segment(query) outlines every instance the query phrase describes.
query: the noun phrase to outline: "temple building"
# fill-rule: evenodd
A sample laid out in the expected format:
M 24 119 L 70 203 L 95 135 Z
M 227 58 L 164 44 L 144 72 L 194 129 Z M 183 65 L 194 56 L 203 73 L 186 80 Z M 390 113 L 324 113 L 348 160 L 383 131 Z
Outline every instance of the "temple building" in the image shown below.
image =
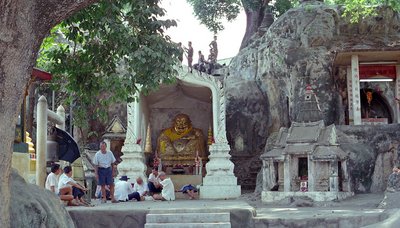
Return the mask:
M 225 115 L 225 97 L 224 86 L 220 78 L 210 75 L 191 74 L 179 68 L 179 73 L 174 84 L 166 85 L 161 85 L 159 89 L 149 94 L 137 93 L 138 100 L 128 104 L 127 113 L 127 125 L 126 138 L 121 151 L 123 155 L 121 157 L 122 161 L 118 166 L 119 175 L 126 175 L 134 179 L 139 176 L 145 179 L 151 167 L 155 167 L 167 173 L 175 183 L 199 185 L 200 191 L 200 198 L 213 199 L 235 198 L 240 196 L 241 190 L 233 171 L 234 165 L 230 159 L 230 147 L 227 141 Z M 179 191 L 179 184 L 175 184 L 175 188 Z
M 296 117 L 296 121 L 291 124 L 290 128 L 281 128 L 276 139 L 271 148 L 267 147 L 264 153 L 261 157 L 263 164 L 263 189 L 261 198 L 263 202 L 279 201 L 287 197 L 300 196 L 307 196 L 316 201 L 328 201 L 338 199 L 342 199 L 354 195 L 350 188 L 350 176 L 347 168 L 348 156 L 340 147 L 337 140 L 335 125 L 325 126 L 322 116 L 317 97 L 313 92 L 311 86 L 307 86 L 305 94 L 304 104 L 302 105 L 302 109 Z

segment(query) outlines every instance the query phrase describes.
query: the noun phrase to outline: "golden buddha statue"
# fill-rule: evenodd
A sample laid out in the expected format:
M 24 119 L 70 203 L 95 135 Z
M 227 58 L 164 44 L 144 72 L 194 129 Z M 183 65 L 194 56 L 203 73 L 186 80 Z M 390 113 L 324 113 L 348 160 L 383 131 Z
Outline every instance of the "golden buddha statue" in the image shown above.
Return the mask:
M 176 165 L 195 165 L 195 157 L 200 157 L 204 162 L 207 158 L 205 147 L 205 142 L 203 134 L 201 130 L 196 128 L 193 128 L 189 116 L 185 114 L 179 114 L 174 118 L 172 127 L 167 129 L 163 130 L 157 140 L 157 147 L 158 155 L 161 159 L 162 164 L 165 165 L 175 166 Z

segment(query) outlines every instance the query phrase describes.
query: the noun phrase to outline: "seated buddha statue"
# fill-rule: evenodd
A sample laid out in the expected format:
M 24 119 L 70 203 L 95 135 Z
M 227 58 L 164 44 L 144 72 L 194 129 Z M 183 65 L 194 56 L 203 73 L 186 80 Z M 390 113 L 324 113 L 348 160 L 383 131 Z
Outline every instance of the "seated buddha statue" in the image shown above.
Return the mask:
M 188 115 L 184 114 L 178 114 L 173 120 L 172 127 L 163 130 L 157 140 L 157 147 L 158 155 L 161 159 L 162 164 L 165 165 L 175 166 L 176 165 L 194 165 L 196 156 L 200 157 L 204 162 L 207 158 L 205 147 L 205 142 L 203 134 L 201 130 L 196 128 L 192 127 L 191 121 Z

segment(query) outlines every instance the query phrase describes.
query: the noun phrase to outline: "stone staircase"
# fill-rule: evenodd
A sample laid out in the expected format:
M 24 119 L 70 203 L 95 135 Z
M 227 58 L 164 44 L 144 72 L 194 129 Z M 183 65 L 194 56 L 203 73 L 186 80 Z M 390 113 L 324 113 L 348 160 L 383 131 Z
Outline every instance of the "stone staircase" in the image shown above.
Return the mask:
M 230 217 L 230 213 L 176 213 L 154 214 L 146 214 L 146 221 L 145 228 L 156 228 L 160 227 L 167 228 L 224 228 L 231 228 Z

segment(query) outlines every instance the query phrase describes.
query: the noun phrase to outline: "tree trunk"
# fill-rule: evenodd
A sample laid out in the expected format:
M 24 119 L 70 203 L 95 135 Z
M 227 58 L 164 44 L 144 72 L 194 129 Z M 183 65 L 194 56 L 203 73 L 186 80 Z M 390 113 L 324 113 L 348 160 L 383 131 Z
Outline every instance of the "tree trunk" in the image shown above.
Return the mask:
M 0 174 L 0 227 L 5 228 L 10 227 L 10 176 L 11 170 L 12 148 L 15 132 L 15 128 L 24 96 L 24 92 L 36 61 L 38 50 L 43 39 L 48 33 L 52 27 L 73 13 L 95 1 L 92 0 L 0 0 Z
M 248 45 L 252 36 L 257 33 L 258 29 L 263 21 L 265 8 L 270 0 L 263 0 L 259 7 L 257 8 L 246 7 L 245 3 L 244 5 L 243 3 L 246 16 L 246 29 L 244 37 L 243 37 L 240 49 L 242 49 Z

